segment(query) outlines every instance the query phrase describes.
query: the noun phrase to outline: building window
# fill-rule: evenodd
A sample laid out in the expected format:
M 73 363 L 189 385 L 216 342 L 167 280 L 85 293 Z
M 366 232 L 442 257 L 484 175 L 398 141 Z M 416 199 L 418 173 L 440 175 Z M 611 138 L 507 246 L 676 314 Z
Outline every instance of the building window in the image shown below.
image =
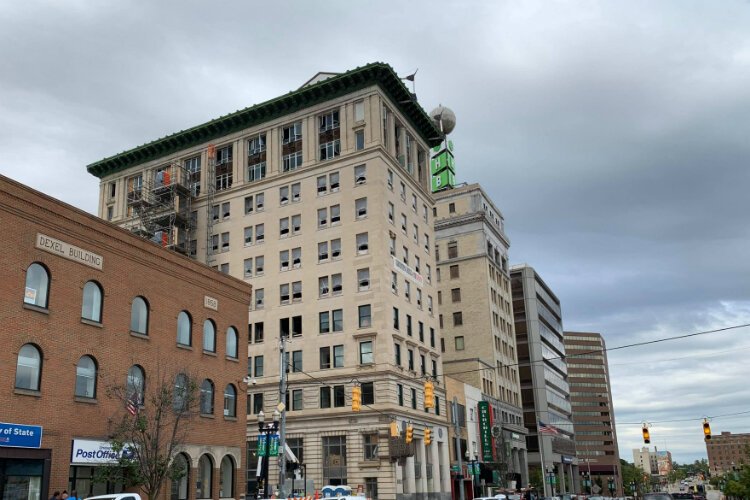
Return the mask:
M 248 139 L 247 143 L 248 147 L 248 154 L 246 176 L 247 182 L 253 182 L 265 178 L 266 174 L 266 165 L 267 159 L 266 154 L 266 134 L 259 134 Z
M 368 433 L 362 435 L 363 441 L 364 460 L 373 461 L 378 459 L 378 437 L 377 433 Z
M 360 219 L 358 218 L 363 218 L 367 216 L 367 198 L 362 198 L 355 200 L 355 218 Z
M 203 350 L 210 352 L 216 352 L 216 328 L 214 323 L 212 319 L 208 319 L 204 321 L 203 332 Z
M 360 130 L 355 131 L 355 150 L 360 151 L 358 150 L 363 150 L 365 146 L 365 139 L 364 130 L 362 129 Z
M 204 379 L 201 385 L 200 390 L 200 410 L 201 414 L 206 415 L 212 415 L 214 411 L 214 386 L 213 382 L 209 379 Z
M 449 213 L 455 213 L 455 203 L 449 203 Z
M 130 331 L 144 335 L 148 335 L 148 316 L 149 314 L 147 301 L 143 297 L 139 296 L 134 298 L 131 308 L 131 322 Z
M 464 350 L 465 346 L 464 345 L 464 337 L 462 336 L 458 336 L 456 337 L 455 338 L 455 348 L 457 351 Z
M 282 172 L 289 172 L 295 170 L 301 166 L 303 161 L 302 146 L 302 122 L 300 121 L 283 128 L 282 133 Z
M 360 292 L 364 291 L 369 290 L 370 286 L 370 279 L 369 268 L 366 268 L 357 270 L 358 290 Z
M 448 244 L 447 249 L 448 255 L 448 259 L 454 259 L 458 257 L 458 246 L 457 242 L 452 242 Z
M 129 401 L 139 405 L 143 404 L 145 387 L 145 374 L 143 368 L 138 365 L 132 365 L 128 371 L 126 381 L 126 396 Z
M 345 388 L 343 385 L 338 385 L 333 387 L 333 401 L 334 407 L 346 407 Z
M 331 369 L 331 347 L 320 347 L 319 353 L 320 369 Z
M 186 398 L 189 390 L 188 385 L 188 380 L 186 375 L 182 373 L 178 373 L 175 379 L 172 401 L 173 411 L 180 413 L 188 410 Z
M 190 465 L 188 465 L 188 461 L 183 453 L 179 453 L 174 457 L 175 468 L 185 472 L 182 476 L 171 481 L 171 500 L 188 500 L 188 486 L 190 483 Z
M 232 147 L 232 144 L 224 147 L 216 149 L 215 178 L 215 187 L 217 191 L 228 189 L 232 187 L 233 181 Z
M 451 279 L 455 279 L 459 278 L 459 266 L 457 265 L 451 265 L 449 269 L 450 271 L 450 277 Z
M 320 408 L 324 409 L 327 408 L 331 408 L 332 404 L 331 399 L 331 388 L 326 386 L 320 388 Z
M 369 246 L 368 239 L 368 233 L 361 233 L 356 235 L 356 239 L 357 253 L 359 255 L 368 253 Z
M 460 288 L 455 288 L 451 290 L 452 303 L 453 302 L 454 303 L 461 302 L 461 292 Z
M 354 118 L 355 122 L 359 122 L 364 121 L 365 105 L 364 100 L 358 100 L 360 101 L 355 101 L 354 106 Z
M 96 388 L 97 366 L 95 360 L 89 356 L 82 356 L 79 360 L 76 366 L 75 397 L 88 398 L 92 399 L 96 397 Z
M 88 281 L 84 286 L 83 292 L 82 309 L 81 317 L 84 319 L 96 322 L 101 324 L 102 302 L 103 294 L 100 285 L 94 281 Z
M 303 393 L 302 389 L 292 390 L 292 405 L 291 410 L 298 411 L 303 409 Z
M 415 365 L 414 363 L 415 359 L 414 356 L 414 352 L 411 348 L 407 350 L 408 364 L 408 370 L 411 371 L 415 371 L 414 369 Z
M 254 359 L 254 376 L 257 377 L 263 377 L 264 373 L 264 356 L 260 355 L 261 356 L 256 356 Z
M 255 257 L 255 272 L 256 276 L 260 276 L 264 274 L 264 256 L 262 255 L 260 256 Z
M 427 372 L 426 367 L 426 359 L 424 355 L 420 355 L 420 368 L 421 374 L 422 376 L 426 375 Z
M 366 165 L 359 165 L 354 167 L 354 177 L 356 185 L 360 185 L 366 183 Z
M 412 388 L 411 389 L 411 405 L 412 409 L 417 409 L 417 394 L 416 389 Z
M 462 317 L 462 312 L 458 311 L 460 312 L 454 312 L 453 315 L 453 325 L 456 326 L 460 326 L 463 324 Z
M 378 499 L 378 482 L 377 477 L 365 477 L 365 494 L 366 498 L 374 499 Z
M 372 324 L 371 311 L 371 305 L 362 305 L 358 307 L 359 317 L 359 328 L 370 328 Z
M 224 417 L 236 417 L 236 389 L 232 384 L 228 384 L 225 389 L 224 394 Z
M 335 110 L 319 116 L 319 134 L 320 154 L 320 160 L 326 160 L 340 155 L 340 130 L 339 111 Z
M 393 327 L 396 331 L 400 329 L 399 320 L 399 312 L 398 308 L 394 307 L 393 310 Z
M 303 354 L 301 350 L 291 352 L 292 356 L 291 371 L 294 373 L 303 371 Z
M 397 343 L 394 343 L 395 363 L 395 365 L 400 367 L 402 362 L 401 357 L 401 345 Z
M 413 333 L 412 323 L 412 319 L 411 315 L 406 314 L 407 328 L 407 335 L 412 337 Z
M 340 144 L 340 140 L 336 139 L 336 140 L 326 142 L 320 144 L 320 160 L 322 161 L 334 158 L 340 156 L 341 150 Z
M 348 485 L 347 472 L 347 465 L 346 436 L 327 436 L 322 438 L 323 457 L 323 484 L 332 485 Z
M 375 403 L 374 390 L 374 382 L 365 382 L 361 384 L 361 400 L 362 404 L 371 405 Z
M 402 384 L 397 384 L 397 391 L 398 405 L 403 407 L 404 403 L 404 389 Z
M 364 342 L 360 342 L 359 346 L 360 358 L 360 364 L 370 364 L 374 363 L 373 346 L 372 341 L 366 341 Z
M 238 358 L 238 335 L 237 331 L 234 327 L 230 326 L 226 332 L 226 355 L 231 358 L 236 359 Z
M 192 346 L 192 319 L 187 311 L 182 311 L 178 314 L 177 323 L 177 344 L 187 346 Z
M 219 498 L 232 498 L 234 495 L 234 475 L 235 467 L 234 462 L 230 456 L 226 455 L 222 459 L 220 467 L 220 473 Z
M 198 470 L 196 486 L 197 486 L 196 497 L 198 499 L 208 499 L 212 498 L 213 463 L 209 455 L 205 454 L 200 457 L 198 465 Z
M 433 348 L 435 348 L 435 329 L 431 327 L 430 330 L 430 346 Z
M 319 333 L 323 334 L 330 332 L 330 315 L 329 311 L 319 312 Z
M 257 309 L 263 309 L 264 307 L 264 289 L 262 288 L 258 288 L 260 289 L 255 289 L 254 294 L 255 292 L 255 301 L 254 301 L 256 310 Z
M 344 368 L 344 345 L 334 345 L 333 348 L 333 368 Z

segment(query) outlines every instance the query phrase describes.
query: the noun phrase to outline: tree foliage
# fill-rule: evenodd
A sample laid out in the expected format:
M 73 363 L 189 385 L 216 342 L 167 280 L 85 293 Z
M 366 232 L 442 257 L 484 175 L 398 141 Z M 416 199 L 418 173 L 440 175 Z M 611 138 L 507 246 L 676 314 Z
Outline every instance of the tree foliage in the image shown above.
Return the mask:
M 113 449 L 119 453 L 118 463 L 97 468 L 97 479 L 120 482 L 127 487 L 138 486 L 149 500 L 157 500 L 165 482 L 179 479 L 188 473 L 175 463 L 174 456 L 186 442 L 192 420 L 199 408 L 199 387 L 196 378 L 185 371 L 166 373 L 161 368 L 146 381 L 144 394 L 140 394 L 127 384 L 108 384 L 106 388 L 107 397 L 120 402 L 120 410 L 110 418 L 110 439 Z M 128 407 L 136 413 L 131 414 Z

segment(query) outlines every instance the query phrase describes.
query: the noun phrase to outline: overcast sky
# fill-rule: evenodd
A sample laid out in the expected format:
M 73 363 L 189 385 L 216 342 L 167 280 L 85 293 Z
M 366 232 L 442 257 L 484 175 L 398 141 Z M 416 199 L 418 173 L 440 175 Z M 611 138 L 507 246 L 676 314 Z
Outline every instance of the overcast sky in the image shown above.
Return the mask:
M 750 1 L 504 1 L 439 4 L 435 2 L 236 2 L 158 1 L 102 2 L 70 1 L 0 2 L 0 172 L 95 214 L 99 182 L 84 169 L 91 162 L 293 90 L 318 71 L 343 71 L 374 61 L 388 62 L 403 76 L 417 69 L 416 92 L 426 111 L 441 103 L 454 109 L 458 123 L 454 133 L 459 181 L 480 182 L 504 213 L 513 262 L 533 265 L 562 301 L 565 329 L 602 332 L 609 347 L 750 322 L 750 202 Z M 750 410 L 750 328 L 609 353 L 621 457 L 632 461 L 632 449 L 641 446 L 639 421 L 652 421 L 652 444 L 671 451 L 678 462 L 705 457 L 700 421 L 657 423 L 666 420 L 695 419 Z M 713 431 L 750 432 L 750 415 L 713 419 Z

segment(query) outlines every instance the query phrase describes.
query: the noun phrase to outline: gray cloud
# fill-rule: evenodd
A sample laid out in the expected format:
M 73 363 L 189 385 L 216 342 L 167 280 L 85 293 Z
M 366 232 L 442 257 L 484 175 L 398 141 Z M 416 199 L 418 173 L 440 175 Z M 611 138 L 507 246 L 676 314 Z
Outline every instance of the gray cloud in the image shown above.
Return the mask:
M 219 10 L 197 1 L 137 2 L 111 4 L 82 1 L 0 4 L 0 172 L 89 211 L 96 212 L 98 180 L 85 173 L 86 164 L 153 139 L 293 90 L 318 70 L 341 71 L 376 60 L 386 61 L 404 75 L 419 67 L 415 88 L 425 109 L 442 103 L 455 109 L 459 122 L 454 134 L 460 181 L 481 182 L 503 211 L 512 243 L 511 260 L 533 264 L 562 300 L 566 328 L 603 332 L 610 346 L 744 322 L 750 318 L 748 201 L 750 108 L 750 5 L 746 2 L 623 2 L 467 2 L 436 5 L 432 2 L 224 2 Z M 673 420 L 735 412 L 749 396 L 741 381 L 750 375 L 747 365 L 735 362 L 739 351 L 707 356 L 746 343 L 747 330 L 611 353 L 613 388 L 618 422 Z M 653 430 L 655 442 L 672 450 L 678 460 L 693 460 L 706 452 L 694 425 L 666 424 Z M 632 459 L 629 449 L 640 445 L 638 427 L 618 425 L 621 456 Z M 750 431 L 747 418 L 716 420 L 723 430 Z

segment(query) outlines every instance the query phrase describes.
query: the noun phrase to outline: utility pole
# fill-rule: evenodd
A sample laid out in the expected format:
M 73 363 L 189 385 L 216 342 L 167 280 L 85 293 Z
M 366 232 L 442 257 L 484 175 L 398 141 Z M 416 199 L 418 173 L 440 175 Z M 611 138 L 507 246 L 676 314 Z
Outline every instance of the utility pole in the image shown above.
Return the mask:
M 286 442 L 285 438 L 286 428 L 286 417 L 287 409 L 285 406 L 287 391 L 287 386 L 288 366 L 286 352 L 286 342 L 288 341 L 286 336 L 280 336 L 280 366 L 279 403 L 279 407 L 284 407 L 281 412 L 280 427 L 280 438 L 279 445 L 280 449 L 279 468 L 279 498 L 286 498 L 286 493 L 284 490 L 284 483 L 286 475 Z
M 452 413 L 455 430 L 455 447 L 459 471 L 458 473 L 459 481 L 459 500 L 465 500 L 462 462 L 462 455 L 460 443 L 460 432 L 459 417 L 457 397 L 454 397 L 452 404 Z

